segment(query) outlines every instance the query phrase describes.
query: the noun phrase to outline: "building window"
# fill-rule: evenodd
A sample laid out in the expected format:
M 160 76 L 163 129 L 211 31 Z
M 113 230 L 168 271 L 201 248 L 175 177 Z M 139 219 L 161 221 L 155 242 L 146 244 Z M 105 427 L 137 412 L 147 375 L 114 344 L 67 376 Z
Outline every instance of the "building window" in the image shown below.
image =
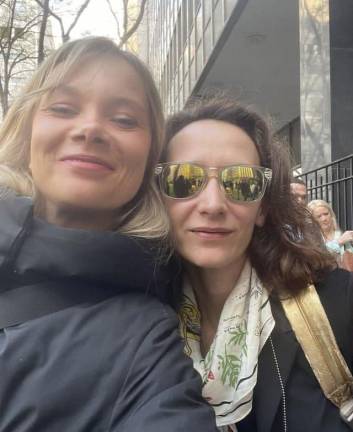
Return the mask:
M 209 22 L 205 30 L 204 35 L 204 57 L 206 62 L 212 51 L 213 46 L 212 35 L 212 29 L 211 22 Z
M 196 44 L 197 44 L 201 41 L 202 37 L 203 30 L 202 13 L 202 7 L 200 7 L 197 13 L 196 18 Z
M 200 76 L 201 73 L 203 68 L 203 54 L 202 41 L 198 46 L 196 50 L 196 73 L 197 77 Z
M 237 3 L 238 0 L 225 0 L 225 15 L 228 19 L 231 14 L 234 8 Z
M 219 0 L 218 3 L 216 3 L 213 16 L 214 39 L 216 41 L 217 41 L 224 27 L 223 6 L 223 2 Z
M 7 39 L 18 38 L 23 39 L 24 37 L 24 28 L 20 27 L 18 27 L 12 28 L 12 33 L 11 31 L 11 27 L 4 26 L 0 26 L 0 39 Z
M 212 10 L 212 0 L 204 0 L 203 4 L 204 18 L 204 27 L 206 27 L 208 23 L 211 18 Z

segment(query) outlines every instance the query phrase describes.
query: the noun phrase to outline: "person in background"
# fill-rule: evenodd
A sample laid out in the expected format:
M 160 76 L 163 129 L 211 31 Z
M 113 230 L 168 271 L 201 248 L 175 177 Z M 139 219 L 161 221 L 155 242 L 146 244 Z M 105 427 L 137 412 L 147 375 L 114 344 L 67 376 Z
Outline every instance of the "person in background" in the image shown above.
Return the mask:
M 185 351 L 192 359 L 203 380 L 203 395 L 214 408 L 219 429 L 223 431 L 258 432 L 308 431 L 313 432 L 342 432 L 351 430 L 340 418 L 338 409 L 326 398 L 296 339 L 279 300 L 281 296 L 295 295 L 306 290 L 308 285 L 314 283 L 330 320 L 340 348 L 349 366 L 353 365 L 353 275 L 337 268 L 333 258 L 324 247 L 319 229 L 304 206 L 298 206 L 290 196 L 289 159 L 284 147 L 272 139 L 267 124 L 259 115 L 239 105 L 230 96 L 203 97 L 169 119 L 161 162 L 156 168 L 160 188 L 171 222 L 171 237 L 181 264 L 181 271 L 178 276 L 182 298 L 179 308 L 182 335 L 185 342 Z M 188 190 L 186 196 L 178 197 L 168 185 L 178 173 L 197 186 Z M 293 232 L 301 232 L 301 242 L 293 240 Z M 244 183 L 248 184 L 251 194 L 244 194 Z
M 306 206 L 307 202 L 307 190 L 305 182 L 299 178 L 292 178 L 290 184 L 290 193 L 291 193 L 300 205 Z
M 353 231 L 349 230 L 342 232 L 337 223 L 336 217 L 332 208 L 329 203 L 320 199 L 309 201 L 308 207 L 314 218 L 320 226 L 324 239 L 327 248 L 336 255 L 338 260 L 345 249 L 353 252 Z
M 158 244 L 166 235 L 168 224 L 160 205 L 154 181 L 154 166 L 160 153 L 163 122 L 160 100 L 149 71 L 134 55 L 122 51 L 108 38 L 92 37 L 65 43 L 41 65 L 20 96 L 14 101 L 0 129 L 0 281 L 0 368 L 2 372 L 0 391 L 1 416 L 0 431 L 18 432 L 179 431 L 216 431 L 213 411 L 201 397 L 201 380 L 192 367 L 192 363 L 183 353 L 175 313 L 157 299 L 170 300 L 168 274 L 158 266 Z

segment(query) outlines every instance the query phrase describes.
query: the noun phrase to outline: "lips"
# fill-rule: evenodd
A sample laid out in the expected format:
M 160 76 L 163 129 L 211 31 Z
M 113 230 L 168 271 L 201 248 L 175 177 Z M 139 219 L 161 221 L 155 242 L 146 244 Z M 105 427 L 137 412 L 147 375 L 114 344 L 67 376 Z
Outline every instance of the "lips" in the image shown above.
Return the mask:
M 199 228 L 195 228 L 191 229 L 191 231 L 195 232 L 199 232 L 216 233 L 221 233 L 226 234 L 231 233 L 231 230 L 219 227 L 197 227 Z
M 61 162 L 66 162 L 78 167 L 90 169 L 95 169 L 99 168 L 114 171 L 114 167 L 110 163 L 103 159 L 93 155 L 81 154 L 74 154 L 72 155 L 68 155 L 61 158 L 60 159 Z
M 198 227 L 190 230 L 191 232 L 201 239 L 208 240 L 217 240 L 222 239 L 228 236 L 232 233 L 232 230 L 220 227 Z

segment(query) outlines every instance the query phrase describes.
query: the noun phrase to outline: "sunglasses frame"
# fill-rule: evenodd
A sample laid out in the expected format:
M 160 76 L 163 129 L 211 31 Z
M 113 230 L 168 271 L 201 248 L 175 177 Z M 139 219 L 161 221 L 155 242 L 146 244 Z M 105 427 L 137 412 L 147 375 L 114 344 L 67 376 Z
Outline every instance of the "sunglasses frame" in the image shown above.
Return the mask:
M 193 162 L 187 161 L 180 162 L 179 160 L 175 162 L 166 162 L 157 164 L 155 168 L 155 175 L 158 176 L 159 182 L 159 187 L 163 195 L 170 199 L 179 200 L 188 200 L 194 198 L 204 190 L 210 177 L 217 177 L 220 188 L 225 192 L 225 195 L 228 200 L 234 203 L 247 204 L 253 203 L 261 200 L 265 194 L 267 186 L 269 185 L 272 179 L 272 169 L 265 167 L 255 165 L 239 164 L 233 164 L 220 167 L 212 167 Z M 252 168 L 261 172 L 264 180 L 264 184 L 262 192 L 256 200 L 244 201 L 232 199 L 230 195 L 227 194 L 221 180 L 221 173 L 226 169 L 236 167 L 243 168 Z M 200 189 L 195 192 L 191 195 L 187 197 L 173 197 L 168 195 L 164 190 L 162 183 L 162 175 L 165 168 L 174 165 L 192 165 L 202 169 L 205 174 Z M 216 171 L 218 175 L 214 176 L 210 175 L 210 171 Z

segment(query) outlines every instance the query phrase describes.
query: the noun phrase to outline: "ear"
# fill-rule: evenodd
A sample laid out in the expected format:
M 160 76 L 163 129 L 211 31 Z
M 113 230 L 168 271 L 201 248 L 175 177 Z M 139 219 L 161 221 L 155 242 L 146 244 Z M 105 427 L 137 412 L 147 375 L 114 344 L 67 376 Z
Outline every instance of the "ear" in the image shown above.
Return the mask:
M 264 225 L 267 214 L 267 210 L 265 209 L 264 209 L 263 205 L 261 205 L 258 210 L 257 215 L 255 221 L 255 225 L 259 227 L 261 227 Z

